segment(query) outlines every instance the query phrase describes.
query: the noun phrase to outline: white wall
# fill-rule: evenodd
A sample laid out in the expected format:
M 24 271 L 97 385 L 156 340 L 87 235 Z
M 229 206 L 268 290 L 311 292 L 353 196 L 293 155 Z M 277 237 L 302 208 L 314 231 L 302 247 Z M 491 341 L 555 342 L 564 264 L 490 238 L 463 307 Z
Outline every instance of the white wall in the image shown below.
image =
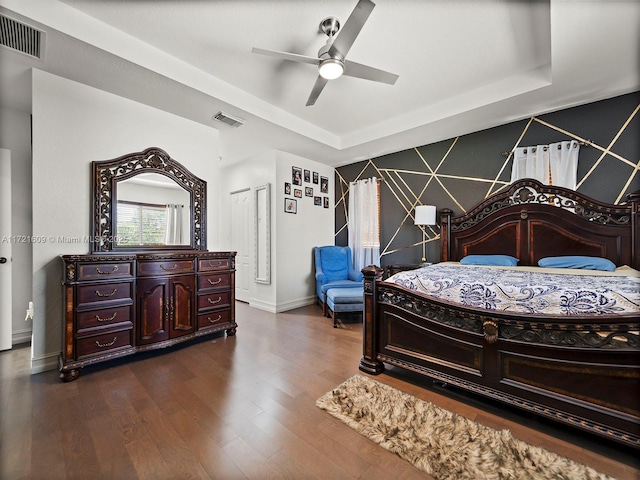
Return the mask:
M 26 238 L 30 237 L 32 232 L 31 221 L 32 214 L 31 207 L 31 176 L 32 172 L 31 155 L 31 134 L 30 117 L 28 113 L 7 109 L 0 109 L 0 148 L 6 148 L 11 151 L 12 191 L 12 235 Z M 32 320 L 25 321 L 25 315 L 28 303 L 32 298 L 32 246 L 30 242 L 13 242 L 12 249 L 12 344 L 29 342 L 31 338 Z
M 230 166 L 221 168 L 220 172 L 221 178 L 220 200 L 221 208 L 220 217 L 222 249 L 227 250 L 233 249 L 231 242 L 231 193 L 251 188 L 251 217 L 255 214 L 254 196 L 255 188 L 266 184 L 271 184 L 271 218 L 272 222 L 271 235 L 271 284 L 258 284 L 253 281 L 254 269 L 250 269 L 251 278 L 249 280 L 249 304 L 254 307 L 273 312 L 276 312 L 276 288 L 277 278 L 275 266 L 274 248 L 276 244 L 277 234 L 274 221 L 276 204 L 274 199 L 276 186 L 276 151 L 269 151 Z M 251 245 L 254 245 L 254 220 L 249 222 L 252 229 L 250 233 Z M 251 265 L 254 265 L 254 252 L 251 248 Z
M 333 168 L 289 153 L 278 152 L 277 163 L 277 183 L 275 187 L 276 219 L 277 240 L 276 244 L 277 298 L 277 311 L 286 311 L 315 301 L 315 283 L 312 248 L 315 246 L 334 245 L 335 214 L 334 199 L 334 184 L 335 172 Z M 304 183 L 301 187 L 292 185 L 291 195 L 284 195 L 284 182 L 292 183 L 292 166 L 318 172 L 320 177 L 327 177 L 329 181 L 329 194 L 320 193 L 320 184 Z M 302 198 L 297 198 L 297 213 L 293 214 L 284 212 L 284 198 L 293 198 L 293 188 L 302 188 Z M 329 198 L 329 208 L 314 205 L 313 197 L 305 197 L 304 190 L 308 186 L 313 187 L 314 195 Z
M 309 159 L 279 151 L 271 151 L 221 169 L 221 232 L 231 231 L 231 193 L 247 188 L 254 188 L 271 182 L 271 285 L 250 282 L 250 305 L 267 311 L 280 312 L 307 305 L 315 301 L 314 292 L 315 287 L 313 267 L 312 248 L 316 245 L 334 245 L 334 169 Z M 329 194 L 319 194 L 320 184 L 306 183 L 299 187 L 303 192 L 302 198 L 297 198 L 297 214 L 284 213 L 284 198 L 294 198 L 293 189 L 290 195 L 284 195 L 284 182 L 292 183 L 292 166 L 309 170 L 329 179 Z M 316 195 L 330 198 L 330 208 L 313 205 L 313 198 L 304 196 L 304 187 L 312 187 Z M 224 249 L 231 248 L 229 233 L 220 238 Z
M 35 309 L 32 345 L 32 373 L 57 367 L 57 357 L 61 347 L 62 305 L 61 300 L 62 263 L 59 256 L 63 254 L 85 254 L 91 249 L 88 243 L 67 243 L 54 240 L 58 237 L 78 237 L 89 236 L 91 230 L 90 223 L 91 161 L 112 159 L 128 153 L 138 152 L 150 147 L 159 147 L 207 183 L 207 217 L 208 223 L 207 246 L 211 251 L 219 248 L 218 158 L 219 152 L 219 134 L 217 130 L 105 92 L 34 69 L 33 74 L 33 237 L 46 239 L 33 245 L 33 297 Z

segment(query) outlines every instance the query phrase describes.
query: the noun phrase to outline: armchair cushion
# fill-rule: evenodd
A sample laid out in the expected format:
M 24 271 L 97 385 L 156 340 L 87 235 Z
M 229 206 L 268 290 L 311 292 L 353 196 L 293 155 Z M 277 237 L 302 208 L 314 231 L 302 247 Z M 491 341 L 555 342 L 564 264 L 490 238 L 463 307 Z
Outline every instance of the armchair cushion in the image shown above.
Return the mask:
M 348 247 L 322 247 L 320 253 L 321 270 L 325 276 L 325 281 L 331 281 L 344 279 L 348 278 L 350 266 L 348 262 L 350 257 Z
M 362 283 L 363 276 L 361 272 L 354 270 L 352 266 L 351 251 L 349 247 L 335 246 L 323 246 L 321 247 L 314 247 L 315 274 L 316 286 L 316 293 L 319 300 L 323 303 L 325 302 L 326 291 L 330 288 L 349 288 L 363 284 Z
M 348 280 L 338 280 L 330 282 L 327 282 L 321 285 L 320 290 L 323 295 L 324 296 L 329 289 L 334 288 L 350 288 L 357 287 L 362 285 L 362 281 L 355 281 L 347 279 Z

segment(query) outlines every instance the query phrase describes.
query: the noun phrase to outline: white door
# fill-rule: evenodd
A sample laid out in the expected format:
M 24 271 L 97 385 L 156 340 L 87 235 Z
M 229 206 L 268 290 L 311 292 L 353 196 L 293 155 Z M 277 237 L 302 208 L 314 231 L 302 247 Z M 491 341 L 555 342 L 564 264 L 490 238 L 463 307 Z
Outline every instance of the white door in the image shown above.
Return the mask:
M 231 215 L 231 248 L 237 252 L 236 261 L 236 300 L 245 302 L 249 302 L 250 298 L 250 287 L 253 277 L 253 269 L 252 265 L 253 251 L 253 242 L 251 218 L 251 190 L 248 189 L 231 193 L 231 202 L 232 206 Z
M 12 243 L 11 234 L 11 154 L 9 150 L 5 149 L 0 149 L 0 350 L 12 349 L 12 302 L 11 279 L 11 247 Z

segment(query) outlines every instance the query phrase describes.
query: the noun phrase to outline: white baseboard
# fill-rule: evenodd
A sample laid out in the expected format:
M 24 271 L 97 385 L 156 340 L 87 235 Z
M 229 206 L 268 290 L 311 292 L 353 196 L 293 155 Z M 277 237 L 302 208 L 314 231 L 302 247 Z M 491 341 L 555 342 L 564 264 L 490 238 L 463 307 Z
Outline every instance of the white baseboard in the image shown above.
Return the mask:
M 268 303 L 264 302 L 254 299 L 250 299 L 249 304 L 252 307 L 272 313 L 278 313 L 310 305 L 315 303 L 315 296 L 311 296 L 306 298 L 294 300 L 276 305 L 272 303 Z
M 316 295 L 283 303 L 277 305 L 276 309 L 276 313 L 278 313 L 314 304 L 315 302 L 315 296 Z
M 16 330 L 12 331 L 12 345 L 17 345 L 31 342 L 32 329 L 24 329 L 22 330 Z
M 249 301 L 249 306 L 272 313 L 276 313 L 276 307 L 274 304 L 260 301 L 261 300 L 251 299 Z
M 30 371 L 31 375 L 58 369 L 60 352 L 36 357 L 32 357 Z

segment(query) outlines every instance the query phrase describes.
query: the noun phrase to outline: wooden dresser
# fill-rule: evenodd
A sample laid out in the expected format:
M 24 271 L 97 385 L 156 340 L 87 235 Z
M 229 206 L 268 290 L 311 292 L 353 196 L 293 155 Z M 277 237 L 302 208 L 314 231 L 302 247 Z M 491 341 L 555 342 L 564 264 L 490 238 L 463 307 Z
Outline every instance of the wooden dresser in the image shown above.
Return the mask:
M 153 349 L 165 347 L 224 330 L 229 335 L 234 335 L 236 330 L 234 302 L 235 298 L 235 252 L 210 252 L 199 249 L 125 254 L 97 253 L 85 255 L 64 255 L 64 314 L 63 347 L 60 359 L 60 377 L 67 382 L 79 377 L 79 369 L 85 366 Z

